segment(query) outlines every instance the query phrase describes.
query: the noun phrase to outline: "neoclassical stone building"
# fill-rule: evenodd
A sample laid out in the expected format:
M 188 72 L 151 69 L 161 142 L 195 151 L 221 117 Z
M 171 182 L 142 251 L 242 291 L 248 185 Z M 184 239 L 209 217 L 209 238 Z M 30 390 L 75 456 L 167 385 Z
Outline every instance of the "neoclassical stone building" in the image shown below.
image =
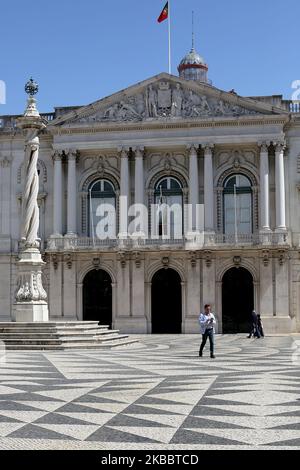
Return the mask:
M 283 100 L 281 96 L 241 97 L 234 92 L 221 91 L 210 84 L 207 78 L 207 65 L 193 48 L 179 65 L 179 77 L 163 73 L 89 105 L 81 107 L 56 108 L 54 113 L 42 116 L 48 120 L 47 128 L 40 134 L 39 181 L 40 233 L 43 258 L 46 263 L 42 280 L 48 295 L 50 320 L 98 320 L 124 332 L 153 333 L 198 333 L 198 314 L 204 303 L 211 303 L 218 319 L 218 333 L 247 332 L 250 312 L 254 308 L 262 314 L 265 328 L 270 334 L 300 331 L 300 231 L 299 205 L 300 175 L 300 105 Z M 23 154 L 24 141 L 22 133 L 15 126 L 17 116 L 2 116 L 0 122 L 0 177 L 1 187 L 0 214 L 0 321 L 10 320 L 15 295 L 22 198 L 24 182 Z M 170 216 L 170 233 L 166 236 L 163 217 L 150 210 L 151 205 L 161 203 L 176 204 L 183 208 L 182 217 Z M 132 221 L 133 213 L 126 211 L 126 195 L 130 204 L 143 204 L 150 211 L 138 228 Z M 101 208 L 105 204 L 116 210 L 106 228 L 112 236 L 101 237 Z M 204 206 L 204 227 L 197 227 L 195 218 L 183 206 L 188 204 Z

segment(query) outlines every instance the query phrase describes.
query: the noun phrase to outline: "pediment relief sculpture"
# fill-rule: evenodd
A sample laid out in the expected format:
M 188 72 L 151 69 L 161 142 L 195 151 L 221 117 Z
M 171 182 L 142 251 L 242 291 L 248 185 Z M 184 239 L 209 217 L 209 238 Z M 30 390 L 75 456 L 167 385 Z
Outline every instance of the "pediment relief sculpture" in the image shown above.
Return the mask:
M 247 109 L 241 106 L 232 104 L 223 100 L 204 95 L 198 94 L 191 90 L 183 88 L 180 83 L 175 84 L 164 81 L 151 84 L 143 91 L 133 96 L 127 97 L 100 110 L 95 114 L 77 118 L 76 122 L 88 123 L 93 122 L 115 122 L 138 121 L 168 118 L 172 119 L 181 118 L 216 117 L 255 115 L 260 114 L 256 111 Z

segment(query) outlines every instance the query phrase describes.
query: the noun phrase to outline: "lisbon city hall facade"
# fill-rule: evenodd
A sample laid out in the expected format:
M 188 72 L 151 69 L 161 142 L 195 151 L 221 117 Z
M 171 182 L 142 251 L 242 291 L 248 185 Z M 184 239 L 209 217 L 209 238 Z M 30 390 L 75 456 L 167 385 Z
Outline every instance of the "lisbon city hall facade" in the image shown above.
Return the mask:
M 87 106 L 56 108 L 54 113 L 41 116 L 47 120 L 47 127 L 41 132 L 38 167 L 39 179 L 39 234 L 44 265 L 43 284 L 48 296 L 50 320 L 97 320 L 127 333 L 198 333 L 198 316 L 204 304 L 210 303 L 217 319 L 217 333 L 247 332 L 252 309 L 261 313 L 266 333 L 286 333 L 300 331 L 300 227 L 299 206 L 300 176 L 300 106 L 278 96 L 244 97 L 217 89 L 207 81 L 207 65 L 193 49 L 179 65 L 179 77 L 163 73 Z M 10 321 L 15 299 L 24 177 L 24 137 L 15 125 L 17 116 L 1 116 L 0 121 L 0 177 L 1 187 L 0 214 L 0 321 Z M 129 206 L 144 205 L 146 212 L 142 222 L 135 226 Z M 179 216 L 171 213 L 165 216 L 161 207 L 173 204 L 182 208 Z M 195 207 L 202 209 L 203 220 L 200 227 L 196 224 Z M 108 223 L 101 224 L 107 215 L 101 207 L 112 208 Z M 101 227 L 108 232 L 111 236 L 101 236 Z

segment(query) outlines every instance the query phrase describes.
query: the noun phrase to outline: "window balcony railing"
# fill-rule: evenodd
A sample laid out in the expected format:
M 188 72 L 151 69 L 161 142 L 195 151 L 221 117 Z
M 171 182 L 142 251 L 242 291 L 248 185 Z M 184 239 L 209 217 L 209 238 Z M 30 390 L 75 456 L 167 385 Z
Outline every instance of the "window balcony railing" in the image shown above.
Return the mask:
M 272 232 L 268 233 L 246 234 L 206 234 L 204 238 L 204 245 L 219 246 L 219 245 L 226 246 L 237 246 L 241 247 L 246 246 L 268 246 L 272 245 L 276 246 L 289 244 L 289 236 L 288 232 L 284 233 L 277 233 Z
M 70 238 L 66 237 L 54 238 L 49 238 L 45 246 L 47 250 L 54 251 L 75 250 L 79 251 L 84 250 L 103 250 L 132 249 L 158 249 L 167 247 L 171 249 L 201 249 L 207 247 L 212 248 L 255 247 L 292 245 L 297 248 L 300 247 L 300 234 L 295 234 L 291 237 L 290 233 L 275 233 L 271 232 L 264 234 L 239 234 L 235 235 L 217 234 L 196 234 L 195 237 L 181 238 L 161 238 L 157 239 L 141 238 L 113 239 L 101 239 L 86 237 L 78 237 Z

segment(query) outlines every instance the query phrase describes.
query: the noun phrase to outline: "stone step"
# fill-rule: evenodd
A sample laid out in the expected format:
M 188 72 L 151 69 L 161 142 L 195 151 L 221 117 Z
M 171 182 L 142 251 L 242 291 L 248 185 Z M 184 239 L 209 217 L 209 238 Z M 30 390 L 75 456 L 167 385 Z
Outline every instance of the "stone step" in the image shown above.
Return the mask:
M 33 338 L 27 337 L 16 339 L 11 338 L 7 338 L 3 339 L 6 345 L 11 344 L 54 344 L 73 343 L 77 342 L 83 344 L 84 342 L 99 341 L 106 341 L 110 340 L 111 341 L 123 338 L 127 338 L 127 335 L 121 335 L 114 333 L 116 334 L 107 335 L 104 337 L 91 336 L 85 337 L 63 337 L 63 336 L 55 338 Z
M 64 332 L 69 333 L 73 332 L 77 334 L 83 331 L 91 332 L 96 331 L 106 331 L 110 327 L 107 325 L 100 325 L 98 326 L 93 326 L 77 328 L 71 327 L 63 327 L 53 328 L 55 327 L 47 328 L 35 328 L 37 327 L 29 328 L 17 327 L 11 328 L 7 327 L 3 328 L 0 325 L 0 334 L 9 333 L 15 333 L 26 334 L 29 332 L 50 334 L 51 333 L 57 333 L 59 334 Z
M 118 330 L 110 330 L 107 325 L 98 325 L 98 322 L 67 322 L 11 323 L 0 323 L 0 338 L 5 344 L 6 350 L 53 350 L 76 349 L 85 349 L 98 348 L 101 346 L 112 347 L 119 344 L 128 345 L 137 343 L 138 341 L 130 338 L 126 335 L 121 335 Z
M 20 351 L 24 350 L 33 351 L 37 350 L 54 351 L 75 350 L 96 349 L 94 350 L 101 349 L 109 349 L 113 348 L 129 346 L 138 344 L 138 340 L 131 340 L 126 338 L 125 340 L 120 340 L 116 341 L 111 344 L 104 344 L 101 342 L 92 342 L 84 344 L 85 345 L 80 344 L 76 344 L 72 345 L 68 344 L 60 345 L 7 345 L 6 350 L 9 351 Z
M 29 328 L 38 327 L 56 327 L 67 326 L 65 327 L 73 326 L 78 327 L 92 325 L 96 326 L 98 325 L 98 321 L 59 321 L 55 322 L 36 322 L 32 323 L 24 322 L 2 322 L 0 323 L 0 327 L 12 327 L 10 328 L 19 327 L 31 327 Z
M 65 338 L 90 337 L 92 338 L 98 336 L 110 335 L 115 334 L 119 334 L 119 330 L 115 330 L 101 329 L 102 330 L 92 329 L 94 330 L 82 331 L 67 331 L 65 330 L 61 332 L 56 331 L 46 332 L 34 332 L 30 331 L 20 332 L 0 332 L 0 340 L 11 339 L 22 339 L 26 338 L 30 339 Z

